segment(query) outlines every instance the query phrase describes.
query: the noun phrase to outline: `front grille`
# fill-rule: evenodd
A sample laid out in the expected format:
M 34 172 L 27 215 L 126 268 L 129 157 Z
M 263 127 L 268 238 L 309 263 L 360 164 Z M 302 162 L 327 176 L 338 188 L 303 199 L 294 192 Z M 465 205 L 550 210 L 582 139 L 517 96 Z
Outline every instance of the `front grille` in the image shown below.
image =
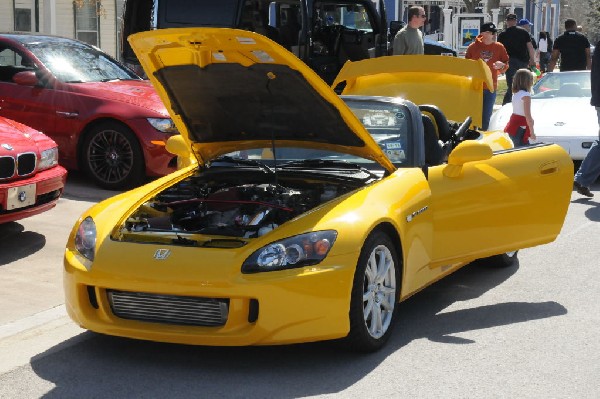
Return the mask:
M 36 157 L 35 153 L 24 153 L 18 155 L 17 160 L 17 174 L 20 176 L 25 176 L 30 174 L 34 172 L 36 167 Z
M 224 326 L 228 317 L 229 299 L 204 298 L 183 296 L 162 295 L 145 293 L 107 290 L 108 299 L 112 312 L 118 317 L 125 319 L 157 323 L 176 325 L 203 326 Z
M 0 158 L 0 179 L 5 179 L 9 178 L 13 176 L 15 172 L 15 159 L 11 156 L 3 156 L 1 157 Z
M 36 168 L 37 157 L 35 153 L 23 153 L 17 155 L 16 159 L 12 156 L 4 156 L 0 157 L 0 179 L 8 179 L 14 177 L 16 175 L 20 177 L 29 175 L 35 172 Z

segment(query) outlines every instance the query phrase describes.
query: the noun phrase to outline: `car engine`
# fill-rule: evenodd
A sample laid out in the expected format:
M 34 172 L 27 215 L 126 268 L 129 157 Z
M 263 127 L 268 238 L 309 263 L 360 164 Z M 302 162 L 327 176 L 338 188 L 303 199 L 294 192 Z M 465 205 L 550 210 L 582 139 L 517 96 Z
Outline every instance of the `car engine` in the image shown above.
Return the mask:
M 307 179 L 306 174 L 301 178 L 295 173 L 279 173 L 276 180 L 268 173 L 252 173 L 253 178 L 248 179 L 248 173 L 205 173 L 191 176 L 161 192 L 138 208 L 127 220 L 123 229 L 129 233 L 155 233 L 166 232 L 186 234 L 196 234 L 243 238 L 255 238 L 263 235 L 301 214 L 305 213 L 324 203 L 362 186 L 373 179 L 373 175 L 367 174 L 355 179 L 343 178 L 330 175 Z M 180 244 L 185 244 L 185 239 L 180 239 Z

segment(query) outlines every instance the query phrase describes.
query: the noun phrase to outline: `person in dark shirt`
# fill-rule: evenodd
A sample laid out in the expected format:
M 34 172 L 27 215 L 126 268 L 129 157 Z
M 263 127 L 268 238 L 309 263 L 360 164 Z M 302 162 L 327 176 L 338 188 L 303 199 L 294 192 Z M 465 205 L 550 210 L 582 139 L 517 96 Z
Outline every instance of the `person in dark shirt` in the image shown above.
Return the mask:
M 552 72 L 560 56 L 560 71 L 567 71 L 587 70 L 591 69 L 590 43 L 586 37 L 581 33 L 577 31 L 577 22 L 573 19 L 567 19 L 565 22 L 565 32 L 556 38 L 553 45 L 552 53 L 548 68 L 548 72 Z
M 509 56 L 509 67 L 505 74 L 508 87 L 512 87 L 512 83 L 513 77 L 517 70 L 531 66 L 535 66 L 535 60 L 534 51 L 530 35 L 526 30 L 517 26 L 517 16 L 514 14 L 507 14 L 506 19 L 506 29 L 498 35 L 498 41 L 504 45 Z M 508 89 L 503 99 L 503 104 L 510 103 L 512 98 L 512 93 Z
M 530 34 L 532 45 L 534 49 L 534 51 L 538 49 L 538 47 L 536 41 L 534 37 L 531 33 L 531 26 L 533 26 L 533 22 L 532 24 L 528 19 L 524 18 L 518 21 L 517 26 L 518 26 L 525 30 Z

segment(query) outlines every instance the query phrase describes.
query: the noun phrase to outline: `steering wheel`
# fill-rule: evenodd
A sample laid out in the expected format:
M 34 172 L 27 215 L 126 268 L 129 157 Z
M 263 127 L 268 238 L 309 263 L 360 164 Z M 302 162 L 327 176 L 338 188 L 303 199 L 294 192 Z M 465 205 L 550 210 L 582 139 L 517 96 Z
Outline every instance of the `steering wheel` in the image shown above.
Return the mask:
M 453 136 L 453 140 L 456 146 L 457 145 L 466 139 L 469 126 L 471 125 L 472 119 L 469 115 L 465 120 L 454 133 Z

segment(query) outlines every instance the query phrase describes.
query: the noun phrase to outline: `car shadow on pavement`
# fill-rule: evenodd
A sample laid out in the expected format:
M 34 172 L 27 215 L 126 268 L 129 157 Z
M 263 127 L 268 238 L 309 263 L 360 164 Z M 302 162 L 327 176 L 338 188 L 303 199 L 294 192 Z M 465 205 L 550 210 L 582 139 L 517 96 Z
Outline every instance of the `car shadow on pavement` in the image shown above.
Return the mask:
M 452 335 L 476 330 L 518 323 L 567 314 L 567 309 L 553 301 L 537 303 L 517 302 L 508 302 L 443 312 L 448 306 L 461 302 L 477 298 L 507 279 L 518 270 L 519 263 L 507 268 L 499 268 L 492 266 L 485 260 L 479 260 L 440 281 L 417 295 L 401 303 L 398 321 L 400 333 L 391 338 L 398 341 L 400 347 L 416 339 L 425 338 L 435 342 L 457 344 L 469 344 L 475 341 Z
M 121 193 L 122 191 L 116 191 L 103 189 L 97 186 L 87 178 L 85 174 L 77 171 L 69 171 L 64 191 L 61 198 L 77 201 L 85 201 L 98 202 Z
M 414 340 L 425 338 L 445 345 L 468 344 L 475 341 L 468 338 L 468 331 L 507 325 L 567 314 L 567 309 L 555 302 L 530 303 L 509 302 L 444 312 L 451 304 L 479 297 L 511 277 L 519 268 L 518 263 L 508 268 L 491 268 L 480 261 L 466 267 L 400 304 L 398 322 L 388 344 L 380 352 L 369 354 L 355 353 L 342 348 L 335 342 L 263 347 L 200 347 L 139 341 L 85 332 L 46 351 L 31 360 L 31 367 L 39 377 L 54 384 L 54 389 L 44 394 L 45 398 L 84 397 L 200 397 L 289 398 L 338 393 L 358 382 L 391 356 Z M 465 333 L 462 338 L 452 334 Z
M 10 223 L 0 224 L 0 266 L 8 264 L 36 253 L 44 247 L 46 243 L 46 239 L 44 235 L 31 231 L 26 231 L 24 226 L 16 222 L 8 222 Z

